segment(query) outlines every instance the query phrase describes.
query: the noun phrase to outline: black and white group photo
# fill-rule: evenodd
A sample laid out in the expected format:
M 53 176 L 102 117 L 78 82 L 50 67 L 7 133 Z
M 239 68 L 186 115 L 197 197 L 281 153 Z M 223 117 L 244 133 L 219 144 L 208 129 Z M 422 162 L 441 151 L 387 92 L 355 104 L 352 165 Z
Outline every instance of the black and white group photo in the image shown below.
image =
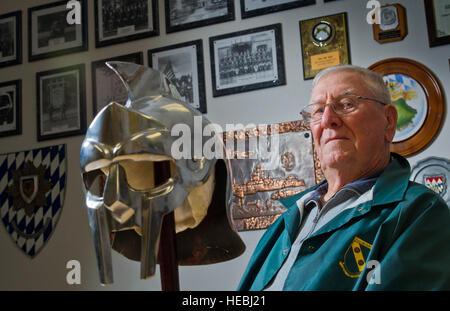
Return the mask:
M 150 24 L 149 17 L 149 0 L 102 0 L 102 21 L 103 37 L 107 38 L 119 36 L 121 35 L 148 29 Z
M 217 89 L 232 87 L 243 84 L 256 83 L 276 79 L 277 74 L 275 48 L 275 38 L 272 32 L 267 32 L 257 33 L 239 37 L 217 41 L 216 53 L 218 57 L 217 66 L 218 77 L 216 75 Z
M 216 36 L 209 39 L 211 58 L 211 65 L 213 89 L 213 97 L 220 96 L 270 87 L 284 85 L 286 82 L 284 71 L 284 60 L 281 33 L 281 24 L 274 24 L 261 27 Z
M 96 46 L 99 47 L 156 35 L 159 33 L 158 12 L 158 0 L 96 0 L 95 4 L 96 40 Z

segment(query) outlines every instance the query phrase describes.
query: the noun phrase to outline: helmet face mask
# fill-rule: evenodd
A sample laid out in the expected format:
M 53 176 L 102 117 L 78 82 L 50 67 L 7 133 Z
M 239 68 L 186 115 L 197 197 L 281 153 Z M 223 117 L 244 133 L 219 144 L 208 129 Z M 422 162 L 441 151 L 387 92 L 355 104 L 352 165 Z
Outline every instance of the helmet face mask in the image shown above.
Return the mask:
M 211 122 L 202 117 L 201 127 L 195 125 L 194 118 L 202 115 L 180 100 L 174 86 L 158 71 L 135 64 L 115 62 L 107 64 L 120 76 L 130 95 L 125 107 L 113 102 L 99 112 L 89 127 L 81 148 L 81 169 L 89 221 L 93 234 L 99 268 L 101 284 L 113 283 L 111 248 L 128 258 L 141 261 L 141 278 L 145 279 L 154 275 L 159 247 L 159 238 L 163 216 L 174 210 L 177 238 L 179 264 L 203 264 L 224 261 L 240 255 L 246 248 L 232 226 L 230 213 L 227 209 L 230 197 L 227 161 L 202 157 L 186 159 L 174 159 L 171 154 L 172 145 L 177 138 L 171 135 L 172 126 L 179 123 L 187 125 L 194 136 Z M 154 180 L 157 162 L 163 161 L 170 167 L 170 176 L 156 185 Z M 217 166 L 220 168 L 221 180 L 216 179 Z M 225 226 L 217 226 L 218 219 Z M 216 196 L 222 198 L 216 203 Z M 217 189 L 219 183 L 222 189 Z

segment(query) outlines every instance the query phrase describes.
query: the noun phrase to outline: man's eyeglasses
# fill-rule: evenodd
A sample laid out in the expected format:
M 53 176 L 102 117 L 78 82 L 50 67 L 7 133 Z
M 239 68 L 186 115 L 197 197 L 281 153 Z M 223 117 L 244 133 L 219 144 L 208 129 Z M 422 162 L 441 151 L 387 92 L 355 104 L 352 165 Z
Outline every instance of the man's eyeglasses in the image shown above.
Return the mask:
M 313 103 L 306 106 L 302 109 L 301 114 L 305 122 L 309 123 L 313 123 L 321 120 L 326 106 L 330 105 L 335 113 L 339 115 L 342 115 L 350 113 L 358 109 L 360 99 L 374 101 L 380 104 L 385 105 L 387 104 L 376 99 L 355 95 L 343 95 L 338 97 L 332 102 L 327 104 L 317 103 Z

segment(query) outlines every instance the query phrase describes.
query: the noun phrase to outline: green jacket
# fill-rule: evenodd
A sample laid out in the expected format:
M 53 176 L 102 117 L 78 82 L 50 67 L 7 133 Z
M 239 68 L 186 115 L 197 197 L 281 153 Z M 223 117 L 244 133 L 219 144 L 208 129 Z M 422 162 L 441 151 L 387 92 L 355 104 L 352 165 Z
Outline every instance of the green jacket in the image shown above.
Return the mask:
M 392 154 L 392 161 L 380 176 L 374 186 L 372 199 L 357 206 L 343 211 L 304 241 L 294 264 L 284 286 L 285 290 L 450 290 L 450 210 L 441 197 L 424 186 L 409 180 L 410 166 L 406 159 L 396 154 Z M 296 201 L 304 195 L 319 186 L 319 184 L 304 192 L 279 201 L 288 209 L 266 231 L 256 248 L 239 285 L 238 290 L 261 290 L 265 288 L 283 264 L 295 239 L 300 220 L 300 215 Z

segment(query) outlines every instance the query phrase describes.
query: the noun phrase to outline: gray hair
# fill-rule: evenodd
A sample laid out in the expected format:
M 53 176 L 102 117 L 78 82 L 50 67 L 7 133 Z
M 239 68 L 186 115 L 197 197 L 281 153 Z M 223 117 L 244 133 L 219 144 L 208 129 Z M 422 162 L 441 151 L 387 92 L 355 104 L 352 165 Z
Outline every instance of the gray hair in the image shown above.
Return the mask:
M 331 73 L 341 72 L 354 72 L 360 74 L 365 80 L 369 89 L 376 98 L 386 104 L 391 104 L 390 92 L 384 81 L 382 76 L 379 74 L 366 68 L 353 65 L 343 64 L 345 65 L 340 65 L 329 67 L 319 72 L 315 77 L 313 81 L 313 88 L 319 81 L 323 77 Z

